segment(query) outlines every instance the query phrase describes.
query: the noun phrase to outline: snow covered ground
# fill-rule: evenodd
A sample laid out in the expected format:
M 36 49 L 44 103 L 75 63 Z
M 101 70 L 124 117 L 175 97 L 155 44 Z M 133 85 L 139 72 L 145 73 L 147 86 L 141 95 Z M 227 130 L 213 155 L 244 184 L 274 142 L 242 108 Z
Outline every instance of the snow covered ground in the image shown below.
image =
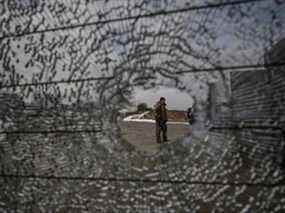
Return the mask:
M 155 120 L 151 119 L 143 119 L 144 116 L 150 112 L 143 112 L 145 113 L 131 115 L 126 117 L 126 118 L 123 119 L 123 121 L 128 122 L 140 122 L 155 123 Z M 167 124 L 182 124 L 189 125 L 188 122 L 167 122 Z

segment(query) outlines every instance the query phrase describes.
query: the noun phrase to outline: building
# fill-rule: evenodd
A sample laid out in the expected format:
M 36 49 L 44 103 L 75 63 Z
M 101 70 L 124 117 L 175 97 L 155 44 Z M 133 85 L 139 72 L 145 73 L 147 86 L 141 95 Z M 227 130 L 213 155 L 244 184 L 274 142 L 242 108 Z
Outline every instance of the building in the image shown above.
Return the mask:
M 251 127 L 249 128 L 242 128 L 235 132 L 236 137 L 240 146 L 240 151 L 248 158 L 257 162 L 265 159 L 270 159 L 279 164 L 284 164 L 284 149 L 285 112 L 285 66 L 278 66 L 285 62 L 285 38 L 272 47 L 272 48 L 265 56 L 265 60 L 268 65 L 264 70 L 232 72 L 231 75 L 232 112 L 232 119 L 234 123 L 242 127 Z M 272 66 L 273 63 L 277 66 Z

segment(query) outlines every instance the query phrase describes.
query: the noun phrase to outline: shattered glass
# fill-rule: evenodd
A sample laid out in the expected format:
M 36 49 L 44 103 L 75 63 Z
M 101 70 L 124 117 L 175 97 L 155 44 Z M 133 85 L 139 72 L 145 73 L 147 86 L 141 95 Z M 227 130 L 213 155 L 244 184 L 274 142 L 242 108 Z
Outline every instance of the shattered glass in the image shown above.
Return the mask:
M 0 0 L 0 157 L 0 212 L 203 212 L 285 212 L 284 152 L 285 148 L 284 141 L 285 116 L 284 111 L 284 54 L 272 50 L 284 37 L 285 6 L 283 2 L 270 0 L 265 1 L 167 0 L 48 0 Z M 142 151 L 126 139 L 127 126 L 122 119 L 121 111 L 131 104 L 135 88 L 152 89 L 160 86 L 174 88 L 187 93 L 193 98 L 199 116 L 197 124 L 193 128 L 193 136 L 182 136 L 174 142 L 161 145 L 153 152 Z M 270 103 L 270 114 L 250 114 L 239 109 L 249 103 L 235 103 L 245 91 L 247 101 L 259 94 L 267 95 L 266 101 Z M 213 85 L 219 93 L 215 95 L 226 110 L 216 109 L 214 115 L 207 126 L 209 102 Z M 278 93 L 267 88 L 276 88 L 271 82 L 280 82 Z M 257 132 L 265 135 L 262 140 L 256 137 Z M 145 136 L 137 137 L 142 143 L 148 132 L 144 132 Z M 259 111 L 258 106 L 253 106 L 253 111 Z M 254 90 L 248 89 L 255 85 Z

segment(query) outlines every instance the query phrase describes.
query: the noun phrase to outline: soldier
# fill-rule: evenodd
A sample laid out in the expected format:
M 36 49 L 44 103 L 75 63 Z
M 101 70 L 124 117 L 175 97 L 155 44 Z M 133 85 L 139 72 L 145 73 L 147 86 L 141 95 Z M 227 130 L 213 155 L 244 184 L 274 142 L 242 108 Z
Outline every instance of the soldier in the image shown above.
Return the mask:
M 192 107 L 189 107 L 187 111 L 187 115 L 186 115 L 189 123 L 191 126 L 194 122 L 194 118 L 193 109 Z
M 189 134 L 188 132 L 189 136 L 192 134 L 192 126 L 194 122 L 194 118 L 193 109 L 191 106 L 190 108 L 188 108 L 186 115 L 187 118 L 189 123 Z
M 163 97 L 161 97 L 159 102 L 156 104 L 155 109 L 156 130 L 156 137 L 157 143 L 161 143 L 161 133 L 162 131 L 163 141 L 163 142 L 167 142 L 167 124 L 166 124 L 168 120 L 167 115 L 166 102 L 165 104 L 166 99 Z

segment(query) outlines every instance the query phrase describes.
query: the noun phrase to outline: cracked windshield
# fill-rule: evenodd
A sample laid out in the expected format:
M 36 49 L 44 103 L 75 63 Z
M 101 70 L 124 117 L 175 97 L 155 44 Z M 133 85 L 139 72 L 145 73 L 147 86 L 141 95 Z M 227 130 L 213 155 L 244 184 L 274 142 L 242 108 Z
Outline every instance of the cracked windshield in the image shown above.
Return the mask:
M 0 212 L 7 213 L 189 213 L 255 213 L 285 213 L 285 4 L 282 0 L 70 0 L 0 0 Z

